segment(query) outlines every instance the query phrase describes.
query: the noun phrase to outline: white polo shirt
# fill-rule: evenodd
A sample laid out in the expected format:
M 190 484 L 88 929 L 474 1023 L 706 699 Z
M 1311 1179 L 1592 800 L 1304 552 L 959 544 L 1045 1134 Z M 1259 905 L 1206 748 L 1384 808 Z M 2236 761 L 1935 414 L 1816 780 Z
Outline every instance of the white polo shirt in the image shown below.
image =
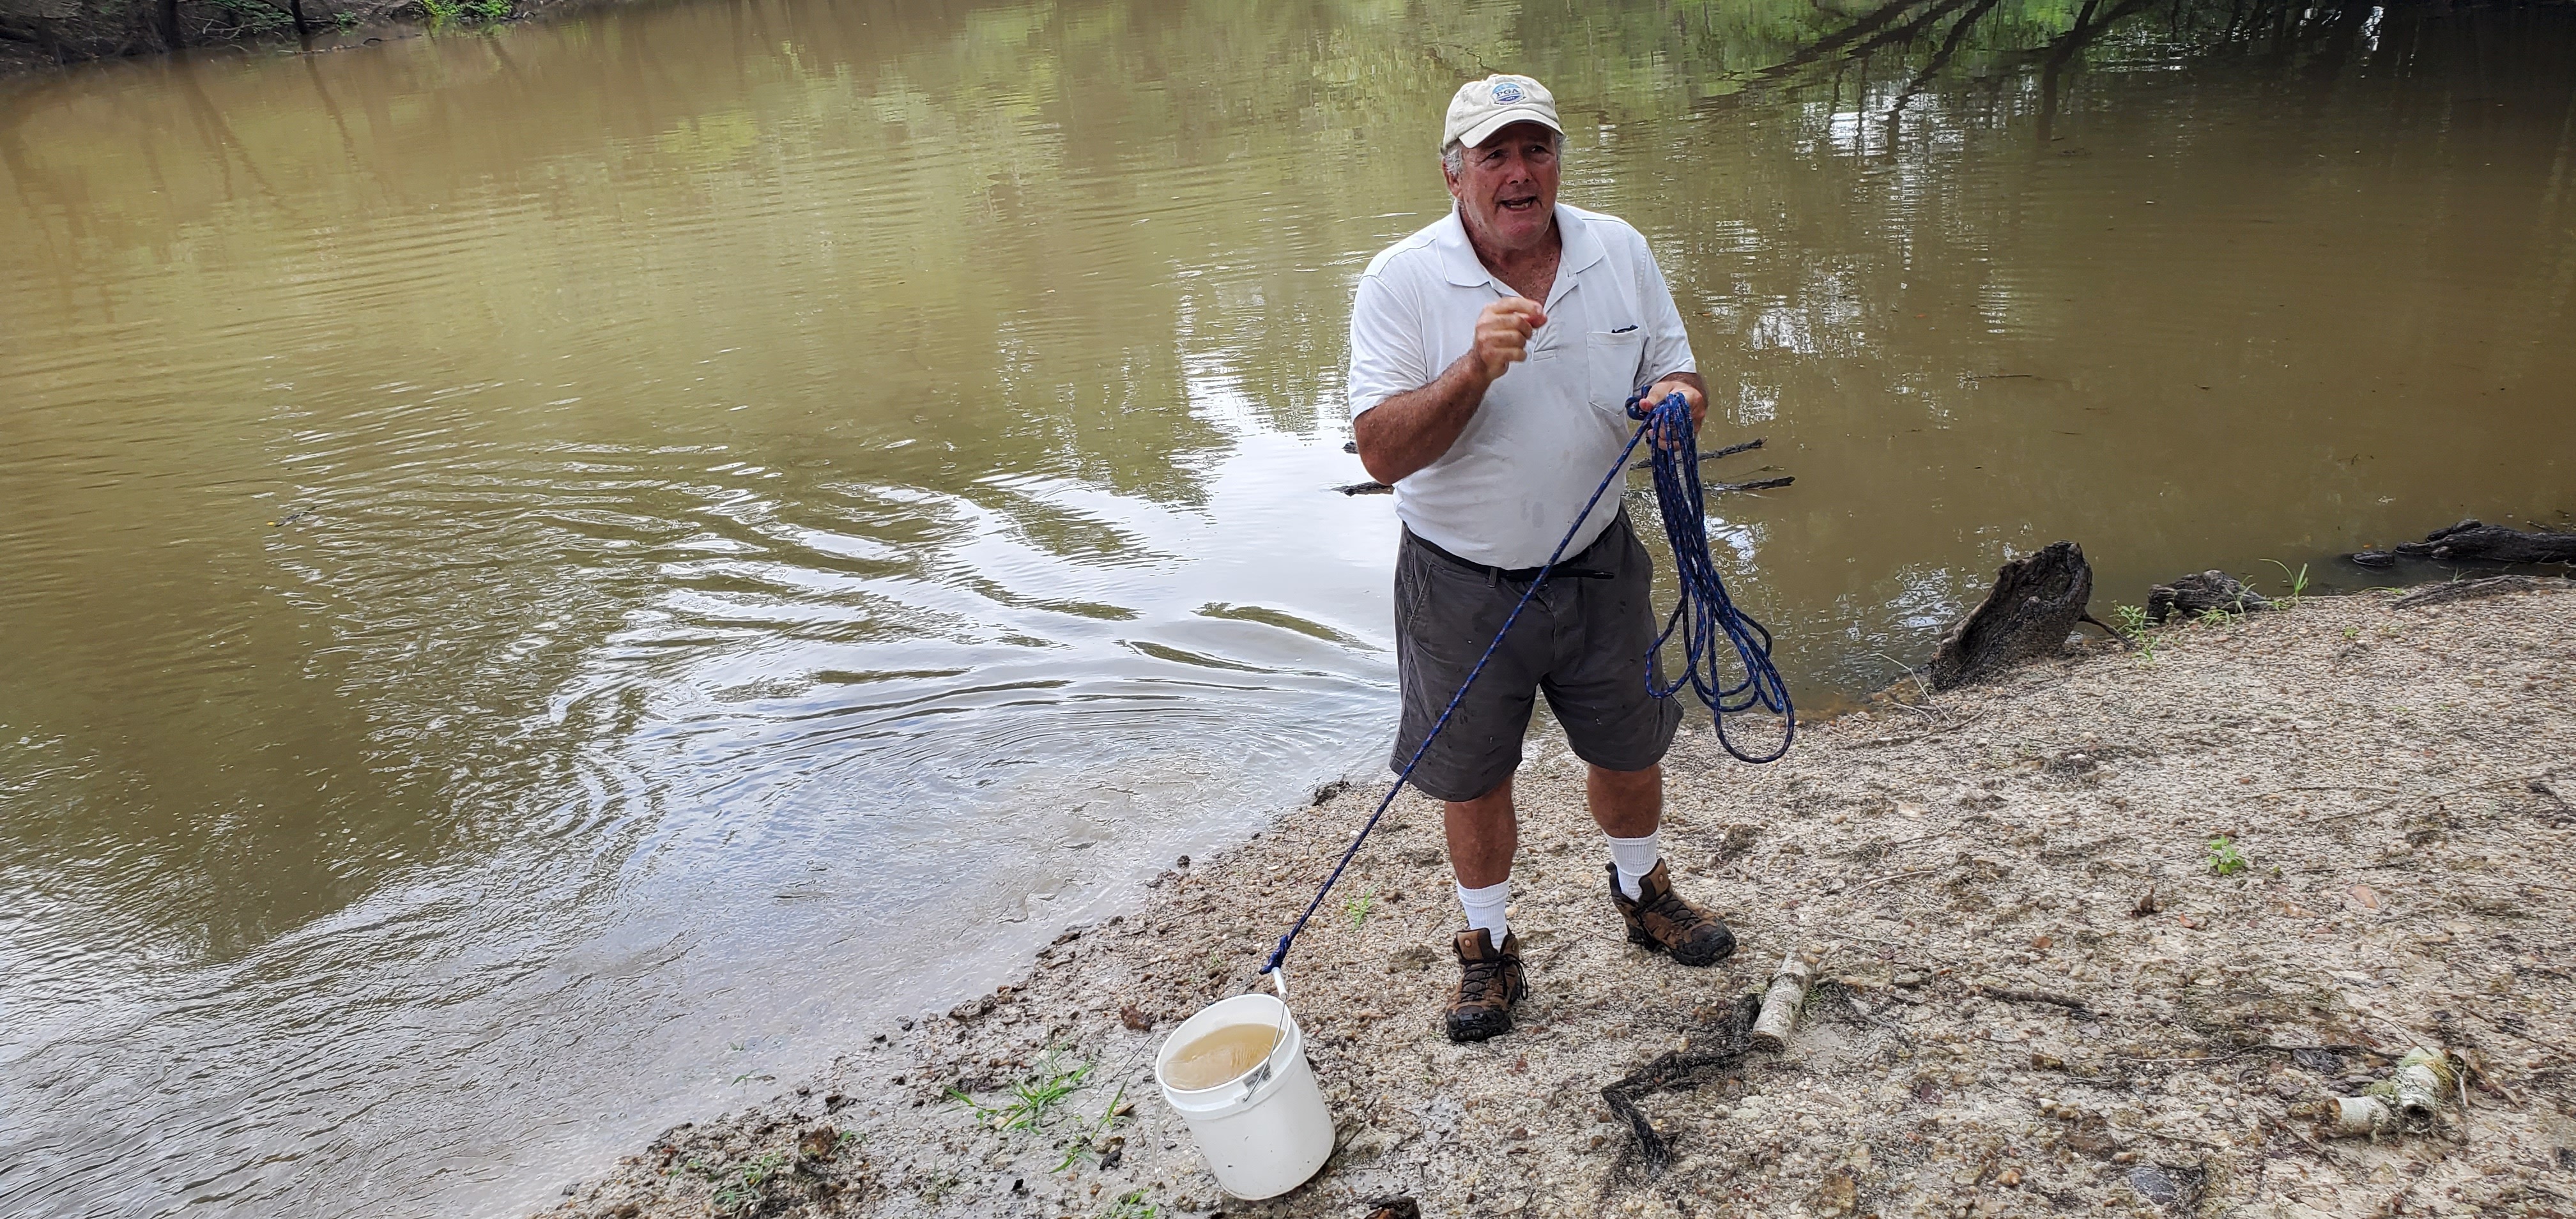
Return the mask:
M 1559 204 L 1555 211 L 1563 245 L 1558 274 L 1542 309 L 1549 321 L 1532 335 L 1526 360 L 1513 365 L 1487 391 L 1474 417 L 1445 455 L 1394 485 L 1397 514 L 1415 534 L 1460 557 L 1510 570 L 1543 564 L 1636 427 L 1623 411 L 1630 394 L 1668 373 L 1697 371 L 1679 313 L 1650 250 L 1637 230 L 1614 217 Z M 1471 348 L 1476 317 L 1492 301 L 1518 295 L 1482 265 L 1454 211 L 1390 247 L 1371 260 L 1356 289 L 1350 337 L 1349 403 L 1354 418 L 1394 395 L 1421 388 Z M 1565 553 L 1576 554 L 1609 527 L 1620 505 L 1616 486 L 1595 507 Z

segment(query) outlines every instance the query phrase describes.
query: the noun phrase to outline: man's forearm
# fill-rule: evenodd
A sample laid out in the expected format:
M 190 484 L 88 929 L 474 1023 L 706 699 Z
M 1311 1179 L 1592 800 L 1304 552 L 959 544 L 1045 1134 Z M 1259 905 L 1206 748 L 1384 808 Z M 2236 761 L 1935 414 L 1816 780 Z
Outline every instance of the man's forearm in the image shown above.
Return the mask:
M 1490 382 L 1482 376 L 1473 352 L 1454 361 L 1438 378 L 1418 389 L 1391 396 L 1357 417 L 1354 424 L 1354 438 L 1363 467 L 1374 480 L 1391 485 L 1433 463 L 1448 451 L 1472 419 Z

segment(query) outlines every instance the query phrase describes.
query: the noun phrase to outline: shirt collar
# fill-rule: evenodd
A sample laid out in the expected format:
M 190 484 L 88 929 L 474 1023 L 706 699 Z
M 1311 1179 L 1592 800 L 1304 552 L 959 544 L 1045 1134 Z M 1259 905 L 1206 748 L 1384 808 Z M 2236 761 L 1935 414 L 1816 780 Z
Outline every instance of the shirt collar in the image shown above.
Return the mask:
M 1441 254 L 1445 274 L 1450 283 L 1467 288 L 1497 282 L 1475 253 L 1454 206 L 1441 225 L 1434 243 Z M 1558 274 L 1561 281 L 1601 260 L 1606 253 L 1601 239 L 1576 210 L 1560 202 L 1554 209 L 1563 247 Z

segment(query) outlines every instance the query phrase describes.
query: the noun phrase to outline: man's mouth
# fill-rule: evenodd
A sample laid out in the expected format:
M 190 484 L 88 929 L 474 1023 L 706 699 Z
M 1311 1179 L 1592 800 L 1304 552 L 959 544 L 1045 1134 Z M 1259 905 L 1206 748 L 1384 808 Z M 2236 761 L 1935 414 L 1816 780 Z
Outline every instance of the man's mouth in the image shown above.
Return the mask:
M 1508 212 L 1524 212 L 1534 209 L 1540 201 L 1536 195 L 1531 196 L 1512 199 L 1496 199 L 1497 206 L 1500 210 Z

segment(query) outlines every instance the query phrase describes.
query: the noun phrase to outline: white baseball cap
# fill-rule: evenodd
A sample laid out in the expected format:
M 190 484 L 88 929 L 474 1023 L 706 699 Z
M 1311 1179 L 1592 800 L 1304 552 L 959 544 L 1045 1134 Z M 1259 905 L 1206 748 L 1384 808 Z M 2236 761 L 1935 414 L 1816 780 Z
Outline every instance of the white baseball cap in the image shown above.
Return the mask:
M 1513 122 L 1536 122 L 1563 135 L 1552 94 L 1537 81 L 1524 75 L 1494 74 L 1482 80 L 1468 82 L 1458 89 L 1448 107 L 1442 147 L 1458 143 L 1473 148 Z

